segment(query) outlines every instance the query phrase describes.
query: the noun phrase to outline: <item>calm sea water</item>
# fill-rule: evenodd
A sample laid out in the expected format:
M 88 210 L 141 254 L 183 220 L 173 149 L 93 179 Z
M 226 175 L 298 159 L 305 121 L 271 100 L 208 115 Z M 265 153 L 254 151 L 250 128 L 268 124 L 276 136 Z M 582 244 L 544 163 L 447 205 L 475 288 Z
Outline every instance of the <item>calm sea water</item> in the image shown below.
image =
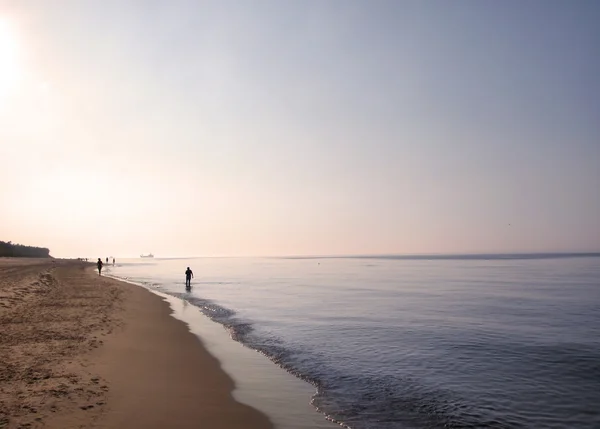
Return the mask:
M 229 328 L 234 339 L 269 356 L 276 363 L 318 387 L 312 404 L 335 420 L 355 429 L 425 428 L 600 428 L 600 255 L 574 257 L 569 255 L 489 255 L 415 258 L 389 256 L 345 258 L 247 258 L 147 259 L 120 261 L 111 273 L 186 300 L 199 308 L 207 316 Z M 192 292 L 184 292 L 184 270 L 189 265 L 195 273 Z

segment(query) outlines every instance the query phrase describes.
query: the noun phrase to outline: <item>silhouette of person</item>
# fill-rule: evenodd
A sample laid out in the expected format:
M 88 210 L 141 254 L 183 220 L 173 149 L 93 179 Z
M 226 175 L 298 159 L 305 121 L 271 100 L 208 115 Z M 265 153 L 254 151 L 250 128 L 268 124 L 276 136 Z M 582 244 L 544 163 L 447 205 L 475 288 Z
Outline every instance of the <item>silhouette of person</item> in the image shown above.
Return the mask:
M 100 275 L 101 275 L 101 271 L 103 266 L 103 263 L 100 257 L 99 259 L 98 257 L 97 266 L 99 274 Z
M 114 267 L 115 263 L 115 258 L 113 258 L 112 260 L 112 264 Z
M 193 278 L 193 272 L 188 266 L 185 272 L 186 280 L 186 288 L 192 287 L 191 286 L 191 278 Z
M 106 256 L 106 262 L 108 265 L 109 260 L 108 256 L 107 258 Z

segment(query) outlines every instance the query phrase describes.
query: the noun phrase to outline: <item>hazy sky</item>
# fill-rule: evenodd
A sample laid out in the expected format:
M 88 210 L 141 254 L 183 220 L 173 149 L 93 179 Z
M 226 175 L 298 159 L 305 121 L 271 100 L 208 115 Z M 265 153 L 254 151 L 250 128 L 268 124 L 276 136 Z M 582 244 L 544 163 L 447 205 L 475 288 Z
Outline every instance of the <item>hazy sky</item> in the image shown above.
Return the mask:
M 208 255 L 272 255 L 600 250 L 600 2 L 595 0 L 463 1 L 306 1 L 43 1 L 0 1 L 0 239 L 50 247 L 54 256 L 126 256 L 149 252 L 159 256 Z

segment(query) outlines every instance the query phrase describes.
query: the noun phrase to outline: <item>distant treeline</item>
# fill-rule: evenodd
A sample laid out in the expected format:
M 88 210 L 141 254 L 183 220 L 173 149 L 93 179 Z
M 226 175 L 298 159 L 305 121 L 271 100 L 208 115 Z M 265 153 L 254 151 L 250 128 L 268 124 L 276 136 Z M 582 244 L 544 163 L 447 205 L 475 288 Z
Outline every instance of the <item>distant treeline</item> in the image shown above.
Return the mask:
M 48 248 L 35 247 L 31 246 L 27 246 L 19 244 L 15 244 L 9 241 L 9 242 L 0 241 L 0 257 L 25 257 L 46 258 L 50 257 Z

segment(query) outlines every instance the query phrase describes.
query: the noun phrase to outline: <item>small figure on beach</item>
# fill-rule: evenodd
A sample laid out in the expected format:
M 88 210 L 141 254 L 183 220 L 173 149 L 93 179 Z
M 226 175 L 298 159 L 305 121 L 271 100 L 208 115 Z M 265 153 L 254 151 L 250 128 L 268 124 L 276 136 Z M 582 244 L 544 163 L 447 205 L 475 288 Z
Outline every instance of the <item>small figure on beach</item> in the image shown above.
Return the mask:
M 97 266 L 99 274 L 100 275 L 101 275 L 101 271 L 103 266 L 103 263 L 100 257 L 99 259 L 98 257 Z
M 109 260 L 108 256 L 107 258 L 106 256 L 106 262 L 108 265 Z
M 191 287 L 191 280 L 193 277 L 193 271 L 188 266 L 185 272 L 186 280 L 186 289 L 192 288 Z
M 113 267 L 115 265 L 115 261 L 116 261 L 114 257 L 113 256 L 112 263 Z

